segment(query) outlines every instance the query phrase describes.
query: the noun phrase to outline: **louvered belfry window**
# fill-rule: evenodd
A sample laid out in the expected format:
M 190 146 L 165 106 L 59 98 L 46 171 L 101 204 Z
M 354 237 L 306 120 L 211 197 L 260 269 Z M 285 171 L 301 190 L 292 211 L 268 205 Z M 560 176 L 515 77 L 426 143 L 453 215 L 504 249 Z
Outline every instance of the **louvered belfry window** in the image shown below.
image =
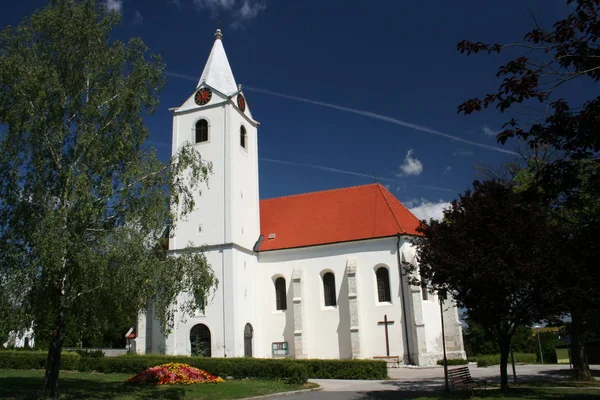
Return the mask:
M 276 302 L 276 306 L 277 310 L 287 310 L 286 287 L 286 280 L 282 277 L 280 277 L 275 280 Z
M 389 278 L 389 273 L 388 269 L 384 267 L 377 268 L 376 274 L 378 294 L 378 302 L 390 302 L 391 298 Z
M 324 297 L 325 306 L 336 306 L 336 299 L 335 280 L 334 273 L 328 272 L 323 275 L 323 279 Z

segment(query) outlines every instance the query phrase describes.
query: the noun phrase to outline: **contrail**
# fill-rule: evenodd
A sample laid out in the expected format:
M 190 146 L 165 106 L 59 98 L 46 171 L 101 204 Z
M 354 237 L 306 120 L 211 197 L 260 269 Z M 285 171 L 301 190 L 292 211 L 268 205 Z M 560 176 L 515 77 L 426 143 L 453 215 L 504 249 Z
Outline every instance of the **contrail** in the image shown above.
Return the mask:
M 338 110 L 352 113 L 388 122 L 415 130 L 441 136 L 446 138 L 486 149 L 513 155 L 519 155 L 518 153 L 508 150 L 458 137 L 424 126 L 415 124 L 394 118 L 379 114 L 367 111 L 350 108 L 333 104 L 275 92 L 263 89 L 249 87 L 245 86 L 244 89 L 247 90 L 293 100 Z
M 397 183 L 418 187 L 427 189 L 438 190 L 449 192 L 455 194 L 459 191 L 447 188 L 425 185 L 416 184 L 389 178 L 382 177 L 371 175 L 324 166 L 321 165 L 309 164 L 295 162 L 265 158 L 259 157 L 259 161 L 264 161 L 294 166 L 304 167 L 322 170 L 332 172 L 368 178 L 378 180 Z
M 338 105 L 280 93 L 269 90 L 244 86 L 245 90 L 256 92 L 287 99 L 315 105 L 352 113 L 395 124 L 415 130 L 440 136 L 456 141 L 472 145 L 478 147 L 513 155 L 519 155 L 519 153 L 497 147 L 473 141 L 452 135 L 424 126 L 408 122 L 391 117 L 363 110 L 355 109 Z M 193 81 L 198 79 L 190 76 L 167 71 L 166 75 L 178 78 Z
M 244 86 L 244 89 L 253 92 L 261 93 L 282 98 L 334 109 L 335 110 L 344 111 L 352 113 L 406 127 L 421 132 L 429 133 L 474 146 L 489 150 L 499 151 L 499 152 L 518 156 L 519 153 L 487 144 L 477 142 L 452 135 L 421 125 L 415 124 L 372 112 L 341 106 L 338 105 L 291 95 L 270 91 L 272 90 L 261 89 L 248 86 Z M 167 71 L 166 75 L 195 82 L 197 79 L 191 76 Z

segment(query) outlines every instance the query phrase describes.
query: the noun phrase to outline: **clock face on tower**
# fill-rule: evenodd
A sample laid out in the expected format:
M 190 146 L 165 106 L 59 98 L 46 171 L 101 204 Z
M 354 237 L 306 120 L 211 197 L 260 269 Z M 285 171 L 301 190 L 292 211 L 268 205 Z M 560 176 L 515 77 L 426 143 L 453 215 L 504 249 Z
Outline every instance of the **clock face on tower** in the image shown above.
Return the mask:
M 212 96 L 212 92 L 207 88 L 203 88 L 199 90 L 195 93 L 194 99 L 197 105 L 205 105 L 210 101 Z
M 237 104 L 239 108 L 242 112 L 244 112 L 246 107 L 246 102 L 243 96 L 242 95 L 238 95 L 237 98 Z

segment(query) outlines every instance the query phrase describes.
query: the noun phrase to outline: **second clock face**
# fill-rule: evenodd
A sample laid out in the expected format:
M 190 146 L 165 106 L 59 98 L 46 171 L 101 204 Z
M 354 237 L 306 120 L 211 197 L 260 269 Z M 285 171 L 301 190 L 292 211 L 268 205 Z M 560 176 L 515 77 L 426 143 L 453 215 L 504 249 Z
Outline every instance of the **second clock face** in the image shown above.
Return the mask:
M 239 108 L 243 113 L 245 110 L 246 106 L 246 102 L 243 96 L 242 95 L 238 95 L 237 98 L 237 103 Z
M 199 90 L 195 93 L 194 99 L 197 105 L 205 105 L 210 101 L 212 96 L 212 92 L 207 88 L 203 88 Z

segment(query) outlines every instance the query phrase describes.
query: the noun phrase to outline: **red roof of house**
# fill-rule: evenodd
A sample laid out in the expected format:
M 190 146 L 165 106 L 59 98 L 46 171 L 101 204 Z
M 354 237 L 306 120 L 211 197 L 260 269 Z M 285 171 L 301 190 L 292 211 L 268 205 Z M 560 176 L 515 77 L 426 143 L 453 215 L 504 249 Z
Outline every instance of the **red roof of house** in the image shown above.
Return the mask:
M 333 243 L 393 236 L 397 234 L 417 235 L 416 229 L 421 222 L 386 189 L 379 183 L 360 186 L 294 195 L 285 197 L 260 200 L 260 221 L 262 240 L 258 250 L 263 251 L 319 245 Z M 274 236 L 273 240 L 268 238 Z

